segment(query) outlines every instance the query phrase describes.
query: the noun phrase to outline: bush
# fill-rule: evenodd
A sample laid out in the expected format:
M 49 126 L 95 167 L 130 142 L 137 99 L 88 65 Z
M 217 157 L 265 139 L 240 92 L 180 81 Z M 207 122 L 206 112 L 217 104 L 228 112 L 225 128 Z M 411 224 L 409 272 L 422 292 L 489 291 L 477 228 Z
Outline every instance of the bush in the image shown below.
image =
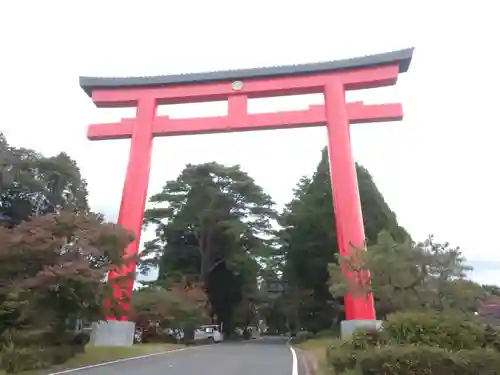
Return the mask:
M 17 373 L 23 371 L 40 369 L 49 367 L 53 365 L 57 365 L 62 364 L 75 355 L 74 347 L 67 345 L 57 346 L 48 348 L 39 346 L 17 347 L 12 344 L 3 348 L 1 354 L 1 367 L 8 373 Z
M 440 375 L 498 375 L 500 372 L 500 357 L 496 352 L 489 349 L 464 350 L 452 352 L 445 349 L 427 346 L 418 346 L 408 345 L 406 346 L 391 346 L 371 349 L 365 352 L 360 352 L 357 362 L 357 369 L 363 375 L 427 375 L 431 374 Z
M 431 312 L 398 313 L 391 315 L 380 331 L 369 329 L 356 330 L 350 340 L 331 345 L 327 350 L 327 362 L 335 374 L 342 374 L 346 372 L 367 375 L 500 375 L 500 329 L 484 325 L 470 317 L 454 313 Z
M 345 345 L 349 345 L 352 349 L 357 350 L 361 350 L 380 345 L 384 345 L 388 343 L 389 340 L 386 337 L 386 332 L 375 329 L 369 328 L 363 328 L 355 330 L 351 338 Z
M 488 326 L 485 327 L 484 336 L 485 342 L 485 346 L 490 347 L 494 349 L 499 352 L 500 352 L 500 329 L 488 325 Z
M 496 375 L 500 374 L 500 355 L 495 351 L 491 349 L 477 349 L 475 350 L 464 350 L 456 352 L 454 356 L 455 358 L 455 362 L 462 368 L 466 370 L 466 372 L 457 372 L 458 375 L 474 375 L 478 374 L 483 375 Z
M 52 332 L 34 331 L 11 331 L 5 338 L 4 344 L 1 351 L 1 367 L 9 373 L 45 368 L 55 365 L 64 363 L 78 353 L 82 353 L 89 340 L 89 335 L 83 332 L 76 335 L 71 332 L 62 333 L 57 335 Z
M 13 344 L 17 347 L 24 347 L 35 346 L 40 345 L 45 346 L 47 333 L 46 331 L 36 330 L 10 330 L 3 335 L 3 341 L 6 345 Z
M 326 355 L 327 359 L 327 363 L 331 368 L 335 374 L 341 374 L 356 367 L 357 355 L 357 351 L 352 349 L 345 345 L 340 345 L 333 344 L 328 347 Z
M 71 341 L 71 345 L 80 346 L 84 346 L 88 344 L 90 340 L 90 336 L 88 333 L 84 332 L 80 332 L 73 336 L 73 337 Z
M 90 335 L 88 333 L 84 332 L 80 332 L 74 336 L 71 341 L 71 345 L 76 353 L 83 353 L 85 350 L 85 346 L 89 343 L 90 339 Z
M 50 365 L 59 365 L 64 363 L 74 356 L 77 351 L 75 346 L 65 345 L 61 345 L 59 346 L 55 346 L 44 350 L 43 354 L 46 358 Z M 80 350 L 83 351 L 83 349 Z
M 22 371 L 40 369 L 50 366 L 51 358 L 47 354 L 45 348 L 33 346 L 29 347 L 17 347 L 12 343 L 3 347 L 1 353 L 1 367 L 8 373 L 17 373 Z
M 162 342 L 169 343 L 177 344 L 180 340 L 174 335 L 166 333 L 162 334 Z
M 158 343 L 163 342 L 163 333 L 155 327 L 150 327 L 147 329 L 143 330 L 141 337 L 142 342 L 145 343 Z
M 387 322 L 384 323 L 383 330 L 389 338 L 391 342 L 398 344 L 413 344 L 435 346 L 451 350 L 472 349 L 485 346 L 485 329 L 483 325 L 473 320 L 469 320 L 462 314 L 449 313 L 431 312 L 417 312 L 397 313 L 389 316 Z

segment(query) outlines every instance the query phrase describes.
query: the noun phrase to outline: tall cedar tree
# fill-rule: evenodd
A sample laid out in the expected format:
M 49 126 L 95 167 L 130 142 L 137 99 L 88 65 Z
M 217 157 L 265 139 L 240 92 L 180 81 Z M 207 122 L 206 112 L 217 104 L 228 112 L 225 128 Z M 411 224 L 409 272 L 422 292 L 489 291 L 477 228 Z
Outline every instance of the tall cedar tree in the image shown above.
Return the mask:
M 297 324 L 315 332 L 329 328 L 343 317 L 342 306 L 344 301 L 340 298 L 333 298 L 328 287 L 329 279 L 328 264 L 334 262 L 338 253 L 337 237 L 333 207 L 328 151 L 324 147 L 321 160 L 312 178 L 303 177 L 294 192 L 294 198 L 286 207 L 280 219 L 280 223 L 284 229 L 281 234 L 283 242 L 283 251 L 286 255 L 286 266 L 283 278 L 289 283 L 292 288 L 289 294 L 290 300 L 295 295 L 293 304 L 298 306 Z M 356 165 L 367 242 L 371 243 L 377 239 L 377 234 L 384 228 L 397 238 L 404 240 L 408 235 L 406 231 L 398 225 L 396 215 L 391 211 L 367 170 L 362 166 Z

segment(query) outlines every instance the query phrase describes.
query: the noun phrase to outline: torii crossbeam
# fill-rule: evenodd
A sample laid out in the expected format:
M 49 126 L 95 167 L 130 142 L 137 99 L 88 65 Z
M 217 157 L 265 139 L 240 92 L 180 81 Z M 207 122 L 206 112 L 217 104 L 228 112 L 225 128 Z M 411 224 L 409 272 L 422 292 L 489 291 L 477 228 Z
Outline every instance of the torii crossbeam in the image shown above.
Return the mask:
M 80 77 L 80 84 L 98 108 L 123 107 L 137 107 L 136 118 L 126 118 L 117 123 L 89 125 L 87 137 L 91 140 L 124 139 L 131 138 L 130 153 L 121 203 L 118 223 L 133 232 L 137 238 L 125 251 L 125 255 L 136 255 L 138 250 L 149 179 L 153 137 L 191 134 L 214 133 L 305 127 L 326 125 L 327 129 L 334 206 L 340 254 L 348 255 L 352 246 L 364 246 L 365 237 L 355 165 L 352 154 L 349 124 L 401 120 L 404 115 L 400 103 L 367 105 L 362 102 L 346 103 L 345 91 L 395 85 L 399 74 L 408 71 L 414 49 L 407 49 L 398 51 L 344 60 L 300 65 L 166 76 L 117 78 Z M 249 98 L 255 98 L 305 94 L 324 93 L 325 105 L 315 105 L 303 110 L 258 114 L 249 114 L 247 108 Z M 157 115 L 157 106 L 163 104 L 204 102 L 228 100 L 228 115 L 200 118 L 176 119 Z M 376 320 L 372 295 L 358 296 L 346 295 L 345 300 L 346 320 Z M 124 292 L 129 298 L 132 294 L 133 280 L 124 285 L 115 285 L 115 298 L 121 298 Z M 135 272 L 135 262 L 127 265 L 125 273 Z M 111 282 L 118 275 L 112 272 L 108 277 Z M 129 305 L 125 303 L 124 308 L 128 311 Z M 114 316 L 108 316 L 108 320 L 114 320 Z

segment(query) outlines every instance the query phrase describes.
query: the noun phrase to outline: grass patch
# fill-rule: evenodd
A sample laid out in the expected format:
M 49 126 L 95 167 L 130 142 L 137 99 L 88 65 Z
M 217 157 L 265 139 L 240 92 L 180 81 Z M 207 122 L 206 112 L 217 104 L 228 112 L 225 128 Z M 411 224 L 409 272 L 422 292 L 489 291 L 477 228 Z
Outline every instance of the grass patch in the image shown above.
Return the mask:
M 41 375 L 90 365 L 94 365 L 116 360 L 163 352 L 174 350 L 184 347 L 183 345 L 169 344 L 141 344 L 125 347 L 101 347 L 87 346 L 84 353 L 78 355 L 72 358 L 67 362 L 65 364 L 48 369 L 19 373 L 22 375 Z M 0 369 L 0 375 L 7 375 L 4 371 Z
M 318 338 L 312 339 L 298 345 L 297 347 L 307 352 L 316 360 L 320 374 L 326 374 L 328 373 L 327 369 L 328 365 L 326 359 L 326 353 L 328 347 L 339 339 L 335 336 L 324 336 Z
M 301 349 L 309 353 L 317 360 L 320 365 L 326 364 L 326 352 L 327 348 L 336 338 L 324 338 L 320 338 L 312 339 L 298 345 L 297 346 Z

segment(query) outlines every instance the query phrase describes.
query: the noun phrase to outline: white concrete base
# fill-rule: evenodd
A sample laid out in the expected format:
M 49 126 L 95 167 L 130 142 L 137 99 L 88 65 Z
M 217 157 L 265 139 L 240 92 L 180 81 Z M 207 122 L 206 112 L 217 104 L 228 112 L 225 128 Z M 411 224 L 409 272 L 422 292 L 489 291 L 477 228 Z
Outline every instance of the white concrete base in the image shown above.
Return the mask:
M 354 331 L 358 329 L 364 328 L 371 329 L 375 329 L 380 330 L 382 323 L 382 321 L 376 320 L 345 320 L 341 322 L 341 339 L 350 339 Z
M 134 342 L 135 323 L 130 321 L 101 321 L 92 323 L 92 330 L 89 344 L 93 346 L 132 346 Z

